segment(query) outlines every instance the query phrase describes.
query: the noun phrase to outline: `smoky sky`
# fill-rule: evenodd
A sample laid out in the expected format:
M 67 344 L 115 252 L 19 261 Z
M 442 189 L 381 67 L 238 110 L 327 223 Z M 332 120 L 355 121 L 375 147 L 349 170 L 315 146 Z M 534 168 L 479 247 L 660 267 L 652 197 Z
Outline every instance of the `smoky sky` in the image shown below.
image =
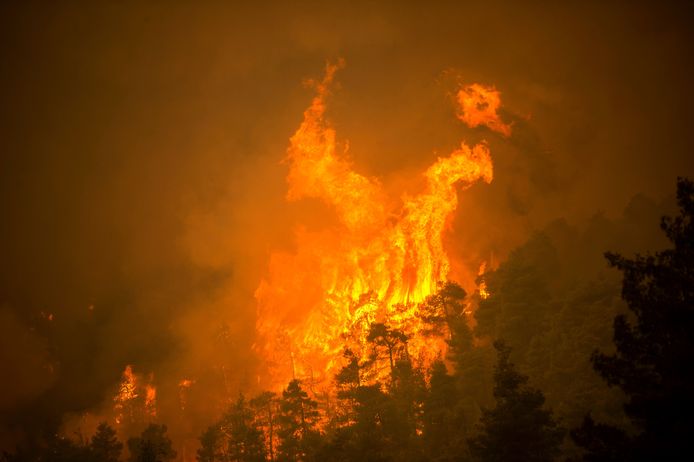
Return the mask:
M 312 95 L 304 80 L 319 78 L 326 60 L 346 59 L 328 112 L 340 138 L 349 140 L 354 169 L 396 188 L 402 177 L 418 173 L 461 142 L 489 141 L 495 164 L 495 181 L 462 193 L 450 245 L 453 252 L 463 252 L 464 244 L 501 258 L 536 230 L 559 218 L 577 222 L 600 212 L 615 217 L 637 193 L 658 199 L 673 193 L 676 176 L 694 176 L 692 14 L 683 2 L 508 2 L 258 2 L 244 7 L 214 2 L 35 2 L 5 2 L 0 8 L 0 307 L 3 361 L 16 382 L 4 383 L 0 410 L 7 435 L 57 427 L 67 413 L 95 408 L 108 399 L 126 363 L 161 378 L 195 376 L 216 354 L 210 340 L 223 324 L 235 388 L 251 387 L 255 364 L 250 355 L 255 317 L 253 295 L 273 249 L 291 249 L 295 225 L 321 227 L 331 216 L 321 203 L 286 204 L 284 151 Z M 456 79 L 495 86 L 501 93 L 504 120 L 512 124 L 514 135 L 508 141 L 485 130 L 464 128 L 456 119 L 451 97 Z

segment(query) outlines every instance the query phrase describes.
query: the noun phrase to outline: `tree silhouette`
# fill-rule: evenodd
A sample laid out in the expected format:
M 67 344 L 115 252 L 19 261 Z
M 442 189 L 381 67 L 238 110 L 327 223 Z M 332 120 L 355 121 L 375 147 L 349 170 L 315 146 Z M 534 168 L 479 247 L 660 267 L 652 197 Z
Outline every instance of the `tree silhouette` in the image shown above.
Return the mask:
M 196 460 L 199 462 L 215 462 L 224 460 L 224 455 L 222 445 L 223 436 L 219 425 L 215 424 L 207 428 L 200 437 L 200 447 L 196 453 Z
M 616 352 L 610 355 L 595 351 L 592 357 L 594 368 L 610 385 L 619 387 L 628 396 L 624 411 L 640 433 L 632 437 L 619 429 L 603 425 L 597 425 L 589 418 L 572 435 L 575 441 L 587 450 L 585 460 L 668 460 L 686 458 L 692 451 L 689 440 L 694 431 L 694 373 L 691 368 L 694 361 L 694 182 L 680 178 L 677 184 L 677 197 L 680 213 L 675 218 L 664 217 L 661 222 L 662 229 L 673 246 L 654 255 L 636 255 L 632 260 L 615 253 L 606 253 L 609 264 L 623 273 L 622 296 L 630 311 L 630 316 L 619 315 L 614 319 L 613 336 Z
M 426 298 L 425 302 L 418 306 L 418 317 L 431 328 L 428 334 L 440 336 L 445 335 L 447 327 L 451 334 L 458 322 L 465 321 L 464 312 L 464 301 L 467 295 L 464 289 L 454 282 L 448 281 L 439 287 L 436 293 Z
M 379 356 L 380 350 L 385 349 L 389 362 L 391 375 L 394 371 L 395 367 L 396 354 L 400 353 L 406 355 L 407 353 L 407 336 L 401 331 L 396 329 L 392 329 L 385 324 L 381 323 L 372 323 L 366 339 L 375 346 L 375 355 Z
M 266 391 L 261 393 L 251 400 L 250 404 L 256 413 L 256 418 L 261 426 L 266 429 L 266 434 L 268 453 L 270 461 L 273 462 L 275 458 L 274 442 L 276 437 L 275 432 L 276 408 L 277 404 L 276 394 L 272 392 Z
M 469 440 L 470 450 L 474 458 L 479 461 L 532 462 L 552 461 L 559 455 L 564 433 L 553 417 L 552 412 L 542 408 L 545 400 L 542 392 L 527 385 L 528 378 L 516 371 L 515 366 L 509 361 L 510 349 L 503 342 L 497 341 L 494 345 L 497 351 L 498 359 L 494 376 L 495 383 L 494 390 L 496 405 L 494 409 L 484 409 L 479 426 L 479 435 Z
M 441 462 L 459 460 L 466 446 L 464 439 L 464 420 L 461 415 L 460 400 L 460 394 L 456 384 L 456 379 L 449 374 L 443 361 L 437 361 L 432 365 L 429 389 L 423 404 L 423 438 L 425 449 L 430 459 Z
M 266 453 L 262 430 L 261 432 L 254 420 L 254 416 L 243 395 L 240 395 L 236 402 L 232 405 L 229 411 L 223 417 L 221 421 L 221 430 L 227 440 L 226 460 L 237 462 L 261 462 L 265 460 Z
M 127 444 L 130 454 L 130 462 L 165 462 L 175 459 L 177 455 L 176 451 L 173 449 L 171 441 L 166 434 L 167 429 L 166 425 L 150 424 L 141 434 L 139 437 L 133 437 L 128 440 Z
M 320 416 L 317 408 L 317 402 L 309 397 L 307 393 L 301 387 L 300 381 L 292 380 L 282 394 L 279 408 L 280 412 L 277 419 L 279 427 L 278 431 L 279 445 L 277 453 L 279 461 L 303 461 L 309 459 L 316 448 L 319 434 L 315 427 Z
M 398 425 L 393 427 L 393 432 L 400 449 L 408 452 L 410 456 L 419 451 L 417 433 L 422 427 L 422 408 L 426 393 L 425 381 L 421 370 L 413 366 L 412 361 L 408 358 L 403 358 L 396 362 L 389 388 L 389 394 L 397 414 L 395 421 Z
M 95 460 L 103 462 L 118 462 L 123 448 L 123 445 L 117 438 L 115 430 L 105 422 L 100 423 L 94 436 L 92 437 L 89 449 Z

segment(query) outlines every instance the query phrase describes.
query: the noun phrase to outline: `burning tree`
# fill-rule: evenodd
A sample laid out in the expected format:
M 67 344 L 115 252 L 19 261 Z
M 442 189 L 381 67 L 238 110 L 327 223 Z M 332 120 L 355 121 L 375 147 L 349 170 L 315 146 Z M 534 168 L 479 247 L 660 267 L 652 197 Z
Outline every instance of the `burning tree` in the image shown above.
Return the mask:
M 327 102 L 335 74 L 343 64 L 328 64 L 323 80 L 312 82 L 317 94 L 305 111 L 303 120 L 291 139 L 286 160 L 289 165 L 287 199 L 293 201 L 308 198 L 319 199 L 334 211 L 337 225 L 322 232 L 301 231 L 296 235 L 296 253 L 272 253 L 268 274 L 257 289 L 258 312 L 256 349 L 270 367 L 268 379 L 276 386 L 293 377 L 327 380 L 339 370 L 339 357 L 345 346 L 362 352 L 370 341 L 368 327 L 374 323 L 398 330 L 407 336 L 411 357 L 428 365 L 446 351 L 445 335 L 431 336 L 431 326 L 419 319 L 417 305 L 436 292 L 450 274 L 450 261 L 443 244 L 443 236 L 458 203 L 457 193 L 480 181 L 491 182 L 493 167 L 488 145 L 484 142 L 471 147 L 463 143 L 446 157 L 438 158 L 421 176 L 422 189 L 416 194 L 404 194 L 396 199 L 391 198 L 379 180 L 356 172 L 347 157 L 347 143 L 338 143 L 335 130 L 326 119 Z M 500 107 L 500 94 L 495 89 L 476 84 L 462 87 L 457 94 L 458 118 L 469 126 L 483 125 L 505 136 L 511 135 L 511 127 L 500 120 L 496 110 Z M 445 311 L 438 314 L 437 331 L 441 335 L 442 321 L 449 321 L 459 307 L 444 304 Z M 382 346 L 389 350 L 391 373 L 395 365 L 391 346 L 389 335 L 380 336 Z

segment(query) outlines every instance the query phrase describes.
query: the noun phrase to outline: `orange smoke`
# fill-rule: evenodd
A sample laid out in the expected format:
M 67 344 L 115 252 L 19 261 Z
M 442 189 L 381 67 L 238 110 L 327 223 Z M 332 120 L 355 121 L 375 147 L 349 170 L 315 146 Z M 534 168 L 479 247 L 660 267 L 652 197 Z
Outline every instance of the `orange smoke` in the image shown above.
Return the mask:
M 488 146 L 484 142 L 471 147 L 463 143 L 448 156 L 440 158 L 423 173 L 425 187 L 418 194 L 389 198 L 379 181 L 356 172 L 348 159 L 346 145 L 337 144 L 335 131 L 325 119 L 326 103 L 335 73 L 343 64 L 327 65 L 323 80 L 314 84 L 317 93 L 304 115 L 303 121 L 290 140 L 287 156 L 289 166 L 287 200 L 294 201 L 309 198 L 320 199 L 334 211 L 338 224 L 332 228 L 311 232 L 300 229 L 296 232 L 296 249 L 294 253 L 276 252 L 271 255 L 267 276 L 256 290 L 258 312 L 256 349 L 268 366 L 272 386 L 278 387 L 294 376 L 315 383 L 331 378 L 344 346 L 358 351 L 365 346 L 366 331 L 372 322 L 388 322 L 391 326 L 405 330 L 411 337 L 409 346 L 411 357 L 434 357 L 445 347 L 445 343 L 427 341 L 416 334 L 424 328 L 416 317 L 416 305 L 435 292 L 440 284 L 447 279 L 450 267 L 442 239 L 457 204 L 457 191 L 466 189 L 479 180 L 490 182 L 494 173 Z M 498 93 L 491 92 L 497 103 L 487 105 L 486 114 L 494 114 L 498 105 Z M 485 125 L 510 131 L 508 127 L 485 118 Z M 472 115 L 469 106 L 461 106 L 461 113 Z M 477 84 L 467 88 L 485 89 Z
M 471 84 L 460 89 L 457 94 L 457 100 L 459 107 L 458 118 L 471 127 L 476 127 L 482 125 L 486 126 L 492 130 L 502 134 L 507 137 L 511 135 L 511 126 L 503 123 L 498 116 L 497 112 L 501 104 L 500 93 L 493 87 L 488 87 L 478 84 Z

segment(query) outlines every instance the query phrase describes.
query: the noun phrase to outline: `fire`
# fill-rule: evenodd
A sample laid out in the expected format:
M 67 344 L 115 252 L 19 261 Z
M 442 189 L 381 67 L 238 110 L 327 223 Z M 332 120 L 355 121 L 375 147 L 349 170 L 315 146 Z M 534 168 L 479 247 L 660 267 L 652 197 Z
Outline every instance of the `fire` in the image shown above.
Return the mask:
M 156 417 L 157 413 L 156 404 L 156 388 L 150 384 L 145 385 L 145 410 L 147 414 L 151 417 Z
M 478 293 L 482 299 L 487 299 L 490 295 L 487 286 L 486 281 L 481 280 L 478 286 Z M 486 271 L 487 262 L 482 262 L 479 268 L 478 277 L 483 276 Z
M 122 375 L 122 380 L 117 394 L 114 398 L 115 403 L 114 408 L 116 412 L 116 417 L 115 419 L 117 424 L 121 424 L 123 422 L 125 415 L 125 409 L 128 403 L 132 401 L 138 397 L 136 379 L 131 365 L 127 365 Z
M 501 121 L 497 113 L 501 103 L 500 94 L 494 87 L 488 87 L 478 84 L 471 84 L 460 89 L 457 94 L 457 99 L 460 110 L 457 117 L 471 127 L 483 125 L 507 137 L 511 135 L 511 127 Z
M 156 388 L 152 383 L 154 374 L 150 374 L 148 379 L 145 384 L 142 377 L 134 373 L 131 365 L 126 365 L 122 375 L 121 382 L 117 393 L 113 399 L 114 405 L 115 422 L 119 425 L 124 423 L 154 418 L 157 416 L 157 407 L 156 398 L 157 392 Z
M 449 275 L 450 265 L 443 244 L 443 237 L 457 204 L 457 193 L 479 181 L 492 182 L 493 168 L 488 145 L 484 142 L 471 147 L 463 143 L 448 156 L 439 158 L 423 174 L 423 188 L 418 194 L 389 198 L 380 182 L 356 172 L 347 157 L 347 143 L 338 143 L 335 130 L 325 119 L 326 106 L 335 74 L 342 62 L 327 66 L 323 80 L 313 83 L 316 93 L 290 143 L 286 159 L 289 165 L 287 200 L 294 201 L 309 198 L 319 199 L 334 211 L 338 226 L 319 231 L 296 230 L 296 253 L 275 252 L 271 255 L 267 277 L 262 280 L 256 292 L 258 312 L 256 349 L 269 365 L 272 384 L 281 387 L 292 376 L 316 383 L 331 378 L 338 365 L 338 361 L 345 345 L 358 352 L 365 347 L 368 326 L 374 322 L 387 322 L 390 326 L 406 331 L 410 337 L 408 348 L 412 358 L 434 358 L 446 347 L 442 338 L 437 342 L 417 334 L 425 329 L 416 315 L 416 305 L 435 292 Z M 476 84 L 460 90 L 460 119 L 472 126 L 482 124 L 508 135 L 511 129 L 496 118 L 499 93 Z

